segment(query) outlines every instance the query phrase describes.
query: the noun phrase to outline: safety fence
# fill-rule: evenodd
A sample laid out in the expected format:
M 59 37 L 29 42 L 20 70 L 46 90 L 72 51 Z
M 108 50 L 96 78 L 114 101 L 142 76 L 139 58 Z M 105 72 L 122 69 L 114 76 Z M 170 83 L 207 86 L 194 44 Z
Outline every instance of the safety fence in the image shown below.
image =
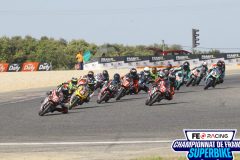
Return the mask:
M 50 63 L 46 63 L 32 62 L 18 63 L 1 63 L 0 61 L 0 72 L 23 72 L 40 71 L 48 71 L 52 69 L 52 67 Z

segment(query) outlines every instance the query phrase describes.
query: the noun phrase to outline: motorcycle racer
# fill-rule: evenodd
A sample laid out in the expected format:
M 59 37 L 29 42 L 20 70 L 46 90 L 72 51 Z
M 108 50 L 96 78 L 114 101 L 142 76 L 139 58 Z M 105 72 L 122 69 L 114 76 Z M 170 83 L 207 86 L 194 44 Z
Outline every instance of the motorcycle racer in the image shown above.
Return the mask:
M 175 86 L 177 90 L 179 90 L 181 86 L 187 82 L 189 78 L 190 73 L 191 69 L 190 71 L 190 66 L 189 62 L 185 61 L 180 67 L 172 70 L 172 71 L 174 74 L 178 74 L 180 72 L 181 77 L 179 82 L 177 79 L 176 84 Z
M 136 94 L 138 93 L 138 88 L 139 74 L 138 76 L 137 71 L 135 68 L 131 68 L 129 73 L 125 75 L 127 77 L 131 80 L 133 84 L 132 85 L 132 89 L 133 91 L 132 92 Z
M 107 70 L 103 70 L 103 72 L 96 75 L 95 80 L 96 78 L 96 83 L 94 87 L 95 87 L 94 90 L 98 89 L 99 87 L 101 89 L 102 88 L 104 84 L 109 82 L 109 75 Z
M 168 100 L 172 100 L 173 96 L 173 94 L 170 89 L 170 85 L 167 75 L 164 73 L 166 72 L 160 71 L 158 75 L 158 77 L 155 81 L 155 85 L 156 85 L 162 81 L 164 81 L 166 85 L 165 87 L 169 89 L 168 90 L 171 92 L 167 93 L 166 98 Z
M 156 80 L 158 76 L 158 72 L 156 67 L 153 67 L 151 71 L 151 78 L 154 80 Z
M 147 92 L 149 87 L 148 88 L 148 84 L 152 82 L 152 76 L 150 70 L 150 68 L 149 67 L 145 67 L 143 71 L 140 72 L 139 77 L 140 75 L 139 84 L 139 90 L 137 91 L 144 90 L 146 92 Z

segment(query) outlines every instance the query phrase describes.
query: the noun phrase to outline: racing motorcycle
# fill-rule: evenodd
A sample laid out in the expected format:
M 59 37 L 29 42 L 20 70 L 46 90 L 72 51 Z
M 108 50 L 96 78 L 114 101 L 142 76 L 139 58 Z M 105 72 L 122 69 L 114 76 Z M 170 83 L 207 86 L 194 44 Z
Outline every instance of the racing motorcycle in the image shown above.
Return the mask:
M 217 81 L 218 81 L 221 74 L 219 69 L 217 68 L 213 68 L 209 74 L 207 75 L 206 80 L 206 84 L 204 88 L 204 90 L 206 90 L 210 87 L 214 87 L 213 88 L 215 87 Z
M 179 90 L 181 86 L 187 83 L 188 79 L 188 74 L 187 73 L 182 71 L 182 70 L 178 71 L 177 71 L 175 75 L 176 75 L 175 86 L 176 90 Z
M 196 80 L 196 85 L 199 85 L 202 79 L 207 75 L 207 71 L 205 67 L 202 67 L 200 71 L 199 75 Z
M 169 99 L 170 94 L 170 90 L 167 83 L 165 82 L 167 81 L 161 80 L 158 84 L 153 86 L 148 92 L 148 98 L 145 103 L 145 105 L 147 105 L 152 106 L 154 103 L 159 102 L 164 99 Z
M 105 83 L 107 81 L 103 81 L 103 76 L 101 74 L 97 74 L 95 77 L 96 81 L 94 85 L 94 90 L 97 90 L 99 87 L 101 89 Z
M 114 98 L 116 95 L 118 90 L 118 86 L 117 84 L 113 84 L 112 82 L 107 83 L 106 81 L 105 84 L 101 90 L 98 95 L 97 102 L 97 103 L 101 104 L 100 103 L 104 101 L 107 102 L 112 98 Z
M 146 92 L 148 92 L 149 88 L 151 83 L 154 82 L 151 78 L 146 76 L 142 76 L 138 82 L 138 92 L 140 92 L 142 90 Z
M 83 103 L 87 101 L 89 95 L 89 91 L 85 85 L 80 85 L 72 95 L 70 99 L 69 106 L 69 110 L 70 110 L 74 107 L 79 106 L 77 105 L 82 105 Z
M 130 78 L 125 76 L 122 81 L 121 86 L 116 96 L 116 100 L 119 100 L 126 95 L 129 94 L 132 83 L 130 80 Z
M 57 90 L 52 90 L 54 91 L 50 91 L 52 92 L 42 101 L 39 112 L 38 111 L 39 116 L 43 116 L 48 113 L 51 112 L 52 112 L 56 109 L 59 104 L 61 100 L 61 97 L 63 97 L 62 93 L 57 93 Z M 67 113 L 68 112 L 67 110 L 63 110 L 62 114 L 63 113 Z
M 199 68 L 195 68 L 197 69 L 192 70 L 190 76 L 190 77 L 186 84 L 187 87 L 191 85 L 192 83 L 192 86 L 195 86 L 197 82 L 198 77 L 200 77 L 200 72 Z

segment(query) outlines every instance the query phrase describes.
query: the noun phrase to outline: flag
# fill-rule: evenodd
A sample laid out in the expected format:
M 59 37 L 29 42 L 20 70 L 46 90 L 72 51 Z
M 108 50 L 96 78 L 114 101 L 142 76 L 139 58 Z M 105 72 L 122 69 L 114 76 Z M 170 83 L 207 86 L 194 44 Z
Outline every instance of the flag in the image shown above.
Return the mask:
M 89 62 L 91 57 L 91 53 L 88 49 L 88 51 L 85 51 L 83 55 L 83 61 L 85 62 Z

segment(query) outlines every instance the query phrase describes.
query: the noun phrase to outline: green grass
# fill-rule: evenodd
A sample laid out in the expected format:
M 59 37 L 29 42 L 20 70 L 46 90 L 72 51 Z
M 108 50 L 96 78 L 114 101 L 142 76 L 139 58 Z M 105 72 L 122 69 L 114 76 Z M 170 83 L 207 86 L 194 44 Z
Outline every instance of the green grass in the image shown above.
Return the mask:
M 144 157 L 133 159 L 131 160 L 187 160 L 187 158 L 185 157 L 162 157 L 155 156 L 151 157 Z M 239 154 L 234 154 L 234 160 L 240 160 L 240 154 L 238 153 Z

